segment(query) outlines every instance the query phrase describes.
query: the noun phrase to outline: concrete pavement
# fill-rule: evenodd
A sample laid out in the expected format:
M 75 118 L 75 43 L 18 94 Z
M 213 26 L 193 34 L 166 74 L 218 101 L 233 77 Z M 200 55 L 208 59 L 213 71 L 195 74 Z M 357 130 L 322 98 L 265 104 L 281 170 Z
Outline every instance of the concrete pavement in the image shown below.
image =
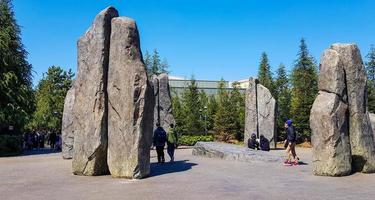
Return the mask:
M 191 149 L 178 149 L 176 153 L 176 163 L 156 164 L 155 152 L 152 151 L 151 177 L 141 180 L 116 179 L 109 176 L 90 177 L 74 176 L 71 172 L 71 160 L 63 160 L 59 153 L 0 158 L 0 198 L 5 200 L 34 199 L 42 200 L 46 199 L 62 199 L 67 200 L 83 199 L 87 200 L 118 199 L 172 199 L 176 200 L 191 199 L 217 200 L 222 199 L 347 199 L 375 199 L 375 174 L 356 174 L 346 177 L 335 178 L 313 176 L 311 170 L 311 151 L 307 149 L 298 149 L 299 155 L 306 165 L 294 167 L 286 167 L 279 163 L 248 163 L 227 161 L 211 158 L 196 157 L 191 155 Z M 283 151 L 274 151 L 273 154 L 283 154 Z

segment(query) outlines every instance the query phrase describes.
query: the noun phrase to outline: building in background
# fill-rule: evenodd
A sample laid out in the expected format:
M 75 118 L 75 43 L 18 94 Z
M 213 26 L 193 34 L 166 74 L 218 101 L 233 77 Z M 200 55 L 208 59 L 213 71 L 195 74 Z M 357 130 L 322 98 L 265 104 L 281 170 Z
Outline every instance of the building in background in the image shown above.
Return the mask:
M 191 84 L 191 80 L 185 78 L 173 76 L 169 76 L 169 83 L 171 91 L 171 96 L 177 95 L 181 95 L 186 88 Z M 217 95 L 219 86 L 220 80 L 196 80 L 196 84 L 199 90 L 203 90 L 208 96 L 213 95 Z M 228 91 L 234 90 L 232 86 L 234 82 L 238 82 L 240 87 L 240 92 L 244 93 L 246 89 L 248 86 L 248 79 L 243 79 L 245 80 L 235 81 L 224 81 L 224 89 Z

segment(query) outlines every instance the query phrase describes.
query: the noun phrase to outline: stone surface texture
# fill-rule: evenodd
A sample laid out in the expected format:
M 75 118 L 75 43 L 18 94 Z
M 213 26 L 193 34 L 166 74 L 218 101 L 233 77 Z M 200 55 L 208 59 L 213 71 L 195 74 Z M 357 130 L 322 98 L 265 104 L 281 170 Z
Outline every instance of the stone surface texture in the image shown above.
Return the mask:
M 272 152 L 267 152 L 258 150 L 254 150 L 236 145 L 223 143 L 213 142 L 197 142 L 193 149 L 192 154 L 196 156 L 202 156 L 212 158 L 216 158 L 233 161 L 248 162 L 252 163 L 255 162 L 282 162 L 282 157 L 271 153 Z
M 334 44 L 322 54 L 319 78 L 319 94 L 315 101 L 311 111 L 310 120 L 310 125 L 312 132 L 314 174 L 319 175 L 338 176 L 350 174 L 352 172 L 359 172 L 370 173 L 375 172 L 375 149 L 371 124 L 369 114 L 367 110 L 366 79 L 366 74 L 365 70 L 358 47 L 354 44 Z M 348 166 L 348 162 L 351 162 L 351 170 Z M 351 159 L 347 158 L 350 154 Z
M 112 20 L 112 30 L 110 46 L 110 57 L 108 79 L 108 100 L 109 104 L 108 119 L 108 164 L 110 172 L 113 177 L 138 178 L 142 178 L 148 176 L 150 172 L 150 149 L 152 142 L 154 98 L 152 88 L 148 81 L 146 70 L 142 57 L 139 35 L 135 21 L 126 17 L 117 17 Z
M 245 110 L 245 126 L 244 141 L 244 145 L 247 146 L 247 142 L 253 132 L 256 134 L 258 138 L 263 134 L 270 142 L 270 148 L 276 148 L 275 138 L 277 138 L 276 133 L 276 114 L 277 106 L 276 101 L 273 97 L 268 89 L 262 85 L 258 83 L 258 80 L 254 78 L 250 78 L 248 88 L 246 89 L 245 100 L 246 109 Z
M 167 73 L 163 73 L 159 75 L 154 75 L 152 76 L 152 80 L 154 91 L 155 100 L 154 115 L 154 130 L 157 128 L 156 123 L 160 123 L 161 127 L 163 127 L 165 131 L 168 131 L 170 124 L 175 124 L 175 122 L 172 111 L 172 104 L 170 92 L 168 75 Z
M 375 172 L 375 149 L 371 124 L 367 110 L 367 98 L 366 89 L 367 79 L 365 67 L 363 63 L 359 48 L 354 44 L 333 44 L 331 48 L 338 52 L 342 64 L 345 71 L 346 77 L 345 77 L 347 88 L 349 111 L 349 133 L 352 157 L 353 161 L 352 166 L 354 171 L 361 171 L 367 173 L 371 173 Z
M 65 99 L 64 106 L 62 121 L 62 130 L 61 128 L 62 136 L 62 157 L 65 159 L 72 159 L 73 157 L 74 150 L 73 146 L 74 142 L 74 127 L 73 122 L 74 124 L 74 118 L 73 107 L 75 99 L 75 90 L 73 85 L 68 91 Z
M 254 78 L 251 77 L 249 80 L 249 85 L 245 93 L 245 107 L 246 105 L 245 114 L 245 127 L 244 140 L 244 144 L 247 148 L 247 143 L 249 138 L 250 138 L 252 133 L 258 134 L 258 114 L 256 102 L 257 102 L 257 88 L 258 80 Z
M 108 7 L 97 15 L 92 25 L 89 29 L 78 41 L 78 71 L 75 83 L 75 100 L 73 108 L 74 110 L 74 129 L 75 133 L 74 146 L 74 152 L 72 165 L 73 173 L 77 175 L 100 175 L 108 173 L 107 158 L 107 95 L 106 90 L 107 82 L 108 65 L 111 28 L 111 19 L 118 16 L 117 10 L 112 7 Z
M 373 132 L 374 140 L 375 143 L 375 114 L 371 113 L 369 113 L 370 120 Z
M 271 94 L 271 92 L 267 88 L 260 84 L 258 84 L 257 87 L 257 99 L 258 121 L 258 132 L 259 136 L 262 135 L 270 141 L 270 147 L 272 148 L 276 148 L 276 114 L 276 101 Z
M 348 121 L 347 117 L 348 109 L 346 104 L 340 100 L 339 96 L 333 93 L 328 93 L 320 90 L 318 97 L 315 100 L 311 111 L 310 120 L 310 126 L 312 130 L 313 158 L 313 171 L 315 175 L 341 176 L 351 174 L 351 162 L 352 160 L 350 152 L 350 146 L 348 130 Z

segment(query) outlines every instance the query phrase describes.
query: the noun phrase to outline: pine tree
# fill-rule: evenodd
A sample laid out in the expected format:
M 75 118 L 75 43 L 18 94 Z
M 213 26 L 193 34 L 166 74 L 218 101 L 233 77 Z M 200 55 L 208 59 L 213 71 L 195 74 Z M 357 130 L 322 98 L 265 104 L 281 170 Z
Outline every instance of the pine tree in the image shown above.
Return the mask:
M 366 57 L 368 59 L 366 63 L 367 78 L 368 82 L 367 81 L 368 93 L 368 108 L 370 112 L 375 113 L 375 49 L 373 45 L 372 44 L 369 52 Z
M 177 133 L 183 133 L 184 122 L 183 124 L 185 117 L 186 119 L 186 113 L 183 108 L 180 97 L 176 94 L 172 96 L 172 108 L 173 116 L 175 120 L 176 125 L 175 127 L 175 131 L 176 129 Z
M 154 74 L 159 75 L 160 73 L 160 65 L 161 61 L 160 58 L 159 53 L 156 48 L 155 50 L 154 48 L 154 51 L 152 57 L 151 65 L 151 69 L 150 69 L 152 74 Z
M 183 132 L 184 134 L 195 135 L 199 135 L 203 134 L 203 124 L 201 120 L 201 115 L 200 110 L 202 106 L 200 99 L 200 93 L 196 84 L 196 80 L 193 76 L 190 83 L 182 95 L 182 106 L 185 113 L 185 118 L 183 121 Z
M 200 114 L 200 120 L 202 123 L 204 130 L 204 134 L 207 134 L 208 130 L 209 123 L 208 118 L 208 102 L 209 100 L 207 95 L 204 90 L 201 90 L 199 93 L 199 101 L 201 102 L 201 106 L 199 110 Z
M 151 67 L 152 67 L 151 63 L 152 65 L 152 58 L 148 51 L 146 49 L 146 52 L 144 56 L 144 63 L 146 67 L 147 70 L 147 74 L 149 75 L 149 78 L 152 74 Z
M 214 121 L 215 117 L 218 107 L 218 103 L 214 95 L 211 95 L 209 98 L 208 104 L 207 107 L 207 129 L 209 130 L 213 130 L 214 126 Z
M 46 75 L 39 82 L 37 86 L 35 97 L 36 97 L 36 110 L 33 116 L 32 124 L 30 126 L 35 129 L 54 130 L 59 130 L 61 127 L 62 117 L 64 102 L 67 92 L 72 86 L 72 80 L 74 75 L 71 70 L 65 72 L 61 67 L 55 66 L 50 66 Z
M 234 131 L 236 139 L 239 141 L 243 140 L 244 127 L 245 119 L 245 98 L 244 94 L 241 94 L 239 88 L 239 83 L 235 81 L 232 85 L 233 90 L 231 91 L 230 96 L 230 100 L 233 112 L 232 114 L 235 121 L 234 122 Z
M 277 76 L 275 82 L 275 94 L 276 92 L 275 98 L 277 99 L 278 105 L 277 125 L 278 129 L 278 134 L 281 139 L 285 139 L 285 135 L 284 126 L 285 121 L 291 117 L 290 115 L 291 91 L 289 87 L 289 81 L 284 64 L 280 64 L 277 70 Z
M 223 141 L 227 141 L 233 139 L 235 136 L 236 124 L 236 120 L 234 114 L 235 110 L 233 105 L 230 99 L 230 94 L 225 88 L 225 82 L 222 78 L 219 84 L 218 101 L 218 107 L 217 111 L 215 115 L 214 125 L 214 129 L 216 133 L 219 140 Z
M 258 75 L 258 79 L 260 83 L 261 84 L 270 90 L 273 95 L 274 93 L 274 89 L 272 75 L 271 69 L 268 58 L 267 54 L 264 51 L 261 56 L 261 60 L 259 66 Z
M 20 29 L 15 19 L 12 5 L 10 0 L 0 0 L 0 132 L 6 130 L 10 125 L 14 126 L 14 130 L 19 133 L 21 132 L 29 117 L 33 110 L 33 104 L 32 77 L 31 72 L 32 66 L 26 61 L 27 53 L 21 41 L 20 33 Z
M 309 54 L 305 40 L 302 38 L 300 42 L 298 57 L 295 63 L 291 76 L 292 91 L 291 110 L 291 119 L 293 119 L 297 131 L 302 137 L 309 138 L 311 135 L 311 131 L 309 127 L 309 117 L 311 108 L 316 96 L 318 91 L 317 82 L 317 67 L 313 58 Z
M 159 53 L 157 49 L 154 49 L 153 53 L 151 56 L 147 50 L 146 51 L 144 58 L 144 62 L 147 69 L 148 76 L 150 77 L 155 74 L 156 75 L 158 75 L 162 73 L 168 73 L 169 71 L 168 72 L 169 65 L 167 60 L 165 57 L 162 61 L 159 54 Z

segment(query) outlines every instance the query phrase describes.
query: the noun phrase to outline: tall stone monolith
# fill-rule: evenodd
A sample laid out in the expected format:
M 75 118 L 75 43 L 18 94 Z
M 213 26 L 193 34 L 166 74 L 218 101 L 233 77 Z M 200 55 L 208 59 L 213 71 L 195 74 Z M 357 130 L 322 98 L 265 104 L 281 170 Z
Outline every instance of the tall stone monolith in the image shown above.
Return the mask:
M 245 112 L 245 129 L 244 140 L 245 146 L 247 146 L 247 142 L 253 132 L 256 134 L 258 138 L 262 135 L 270 141 L 270 148 L 276 148 L 276 111 L 277 107 L 276 101 L 267 88 L 260 84 L 259 84 L 257 79 L 250 78 L 248 87 L 245 94 L 246 98 L 245 103 L 246 107 Z
M 152 80 L 154 91 L 155 102 L 154 113 L 154 130 L 157 128 L 155 124 L 160 123 L 161 127 L 163 127 L 166 132 L 170 128 L 170 124 L 175 124 L 175 122 L 172 111 L 172 104 L 169 83 L 168 75 L 167 73 L 163 73 L 159 75 L 154 75 L 152 76 Z
M 353 172 L 361 172 L 368 173 L 375 172 L 375 149 L 373 137 L 373 132 L 367 108 L 366 81 L 366 74 L 365 70 L 358 47 L 354 44 L 335 44 L 324 52 L 321 61 L 319 80 L 319 94 L 315 101 L 311 111 L 310 120 L 310 126 L 312 130 L 313 160 L 314 174 L 319 175 L 338 176 L 347 175 Z
M 351 174 L 351 162 L 352 160 L 350 152 L 349 132 L 348 127 L 348 110 L 345 80 L 345 74 L 344 69 L 340 60 L 339 55 L 336 51 L 329 49 L 323 53 L 321 58 L 319 79 L 318 86 L 320 91 L 313 105 L 310 116 L 310 126 L 312 131 L 313 157 L 313 171 L 315 175 L 340 176 Z
M 152 142 L 153 127 L 154 99 L 152 88 L 148 80 L 145 65 L 142 58 L 139 35 L 135 21 L 129 18 L 123 17 L 112 18 L 112 30 L 110 42 L 110 51 L 108 81 L 108 100 L 109 104 L 108 121 L 108 164 L 110 172 L 113 177 L 138 178 L 142 178 L 148 176 L 150 172 L 150 149 Z
M 373 132 L 374 140 L 375 143 L 375 114 L 371 113 L 369 113 L 370 120 Z
M 74 142 L 74 112 L 73 108 L 75 99 L 75 90 L 73 85 L 68 91 L 64 102 L 64 107 L 62 121 L 62 127 L 61 131 L 62 135 L 62 157 L 65 159 L 72 159 L 73 157 L 74 150 L 73 146 Z
M 271 149 L 272 148 L 276 148 L 277 141 L 276 140 L 276 111 L 277 113 L 276 106 L 277 106 L 276 101 L 271 94 L 271 92 L 267 88 L 260 84 L 258 84 L 257 87 L 257 104 L 258 118 L 257 116 L 258 122 L 258 135 L 260 136 L 262 135 L 269 140 Z
M 75 84 L 75 99 L 73 107 L 74 111 L 74 129 L 75 133 L 74 144 L 74 152 L 72 164 L 73 173 L 77 175 L 100 175 L 108 173 L 107 156 L 107 117 L 108 111 L 106 86 L 107 88 L 107 82 L 111 28 L 111 19 L 118 16 L 117 10 L 112 7 L 108 7 L 97 15 L 92 25 L 89 29 L 78 41 L 78 72 Z

